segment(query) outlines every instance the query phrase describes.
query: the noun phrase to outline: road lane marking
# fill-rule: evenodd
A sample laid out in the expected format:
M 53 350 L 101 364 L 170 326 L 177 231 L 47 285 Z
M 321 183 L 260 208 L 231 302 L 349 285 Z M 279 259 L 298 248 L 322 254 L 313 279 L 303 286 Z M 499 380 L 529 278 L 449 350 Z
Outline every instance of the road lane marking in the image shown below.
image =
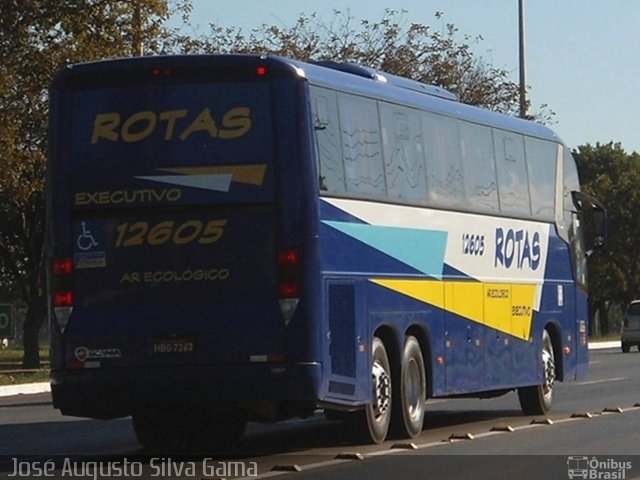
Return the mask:
M 579 386 L 591 385 L 605 383 L 623 381 L 628 380 L 628 378 L 626 377 L 618 377 L 614 378 L 606 379 L 578 382 L 574 383 L 574 385 Z

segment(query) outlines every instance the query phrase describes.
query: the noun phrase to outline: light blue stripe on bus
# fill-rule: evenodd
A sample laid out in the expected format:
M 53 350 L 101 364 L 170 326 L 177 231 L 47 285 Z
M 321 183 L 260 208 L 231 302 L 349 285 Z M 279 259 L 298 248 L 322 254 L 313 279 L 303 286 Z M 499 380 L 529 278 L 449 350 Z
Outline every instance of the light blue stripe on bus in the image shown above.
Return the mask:
M 442 278 L 447 238 L 447 232 L 396 227 L 388 227 L 344 222 L 328 221 L 322 221 L 327 225 L 363 243 L 425 274 L 439 279 Z

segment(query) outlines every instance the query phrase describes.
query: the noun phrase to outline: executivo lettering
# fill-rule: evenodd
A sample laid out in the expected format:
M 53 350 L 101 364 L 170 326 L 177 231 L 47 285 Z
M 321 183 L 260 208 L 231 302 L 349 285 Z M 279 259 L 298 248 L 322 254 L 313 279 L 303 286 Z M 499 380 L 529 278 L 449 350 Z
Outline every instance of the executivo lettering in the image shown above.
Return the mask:
M 167 202 L 176 202 L 180 200 L 182 193 L 180 189 L 142 189 L 138 190 L 123 190 L 92 192 L 80 192 L 75 194 L 75 206 L 100 205 L 112 205 L 142 203 Z

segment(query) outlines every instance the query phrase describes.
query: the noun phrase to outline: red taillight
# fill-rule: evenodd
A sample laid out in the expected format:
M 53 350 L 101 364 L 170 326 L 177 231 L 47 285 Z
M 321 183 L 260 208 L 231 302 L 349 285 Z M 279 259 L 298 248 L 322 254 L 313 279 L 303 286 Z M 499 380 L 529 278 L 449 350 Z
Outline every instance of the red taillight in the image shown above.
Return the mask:
M 281 282 L 279 285 L 279 298 L 285 299 L 286 298 L 299 298 L 299 284 L 295 282 Z
M 267 362 L 272 363 L 283 363 L 285 360 L 285 355 L 282 353 L 275 353 L 273 354 L 268 354 L 267 357 Z
M 264 66 L 258 66 L 256 69 L 256 74 L 259 76 L 266 76 L 267 72 L 267 68 Z
M 161 77 L 168 77 L 172 76 L 173 72 L 171 69 L 163 69 L 156 67 L 151 70 L 151 75 L 156 78 Z
M 73 260 L 70 258 L 65 258 L 61 259 L 57 259 L 53 261 L 53 274 L 56 276 L 60 276 L 71 275 L 73 272 Z
M 285 250 L 279 252 L 278 257 L 278 263 L 280 267 L 287 266 L 297 266 L 299 263 L 299 254 L 298 250 Z
M 284 299 L 299 298 L 300 294 L 299 273 L 299 268 L 300 258 L 298 250 L 283 250 L 278 253 L 278 294 L 279 298 Z
M 54 307 L 72 307 L 74 298 L 72 281 L 73 279 L 74 266 L 72 258 L 59 258 L 53 260 L 52 264 L 53 278 L 53 290 L 52 301 Z
M 73 301 L 74 297 L 73 292 L 69 291 L 62 291 L 53 293 L 53 307 L 73 307 Z

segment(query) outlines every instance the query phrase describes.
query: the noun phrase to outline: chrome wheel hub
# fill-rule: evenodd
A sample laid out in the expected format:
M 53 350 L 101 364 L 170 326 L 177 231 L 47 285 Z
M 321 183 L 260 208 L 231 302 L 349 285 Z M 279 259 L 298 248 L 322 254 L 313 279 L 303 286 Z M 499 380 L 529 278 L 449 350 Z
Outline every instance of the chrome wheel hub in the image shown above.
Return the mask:
M 377 360 L 373 365 L 372 370 L 372 374 L 374 390 L 374 399 L 373 406 L 374 414 L 376 419 L 386 414 L 390 408 L 391 392 L 391 384 L 389 374 Z
M 546 349 L 544 349 L 542 353 L 543 366 L 544 370 L 544 395 L 549 396 L 553 389 L 555 381 L 556 376 L 555 371 L 555 364 L 553 356 L 551 352 Z

